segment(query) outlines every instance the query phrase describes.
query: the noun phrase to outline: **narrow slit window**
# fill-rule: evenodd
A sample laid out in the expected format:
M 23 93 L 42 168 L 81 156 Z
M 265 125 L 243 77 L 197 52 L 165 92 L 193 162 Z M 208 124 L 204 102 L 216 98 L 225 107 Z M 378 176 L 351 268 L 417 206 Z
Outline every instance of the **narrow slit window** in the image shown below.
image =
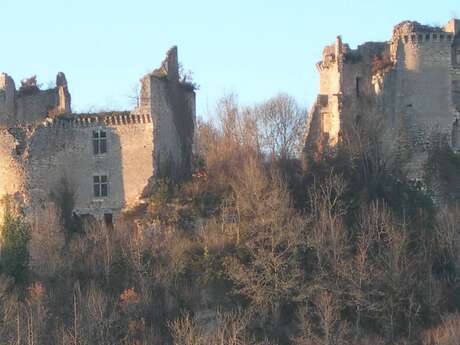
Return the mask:
M 107 197 L 108 195 L 108 180 L 107 175 L 95 175 L 97 176 L 93 176 L 93 185 L 94 197 L 98 198 L 101 197 Z
M 94 155 L 99 155 L 107 153 L 107 135 L 106 131 L 100 130 L 96 130 L 94 131 L 93 132 L 93 151 Z

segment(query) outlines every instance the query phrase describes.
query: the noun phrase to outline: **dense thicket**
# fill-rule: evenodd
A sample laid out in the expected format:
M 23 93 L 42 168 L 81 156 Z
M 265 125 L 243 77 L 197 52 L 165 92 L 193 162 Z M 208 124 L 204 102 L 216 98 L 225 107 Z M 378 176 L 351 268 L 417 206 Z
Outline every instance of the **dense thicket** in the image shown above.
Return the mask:
M 449 187 L 459 175 L 459 158 L 446 144 L 432 145 L 423 183 L 414 183 L 407 179 L 398 160 L 383 155 L 378 135 L 369 128 L 355 131 L 359 138 L 346 138 L 338 149 L 315 161 L 298 159 L 304 113 L 290 96 L 280 95 L 262 104 L 248 108 L 239 107 L 234 96 L 225 97 L 219 104 L 214 122 L 198 122 L 194 179 L 177 185 L 161 179 L 146 203 L 129 211 L 111 227 L 88 220 L 76 227 L 67 207 L 72 204 L 72 191 L 64 188 L 61 195 L 54 195 L 55 204 L 37 211 L 26 219 L 13 207 L 9 207 L 2 225 L 2 239 L 0 255 L 0 344 L 98 344 L 244 345 L 249 344 L 363 344 L 458 344 L 460 324 L 460 216 L 455 189 Z

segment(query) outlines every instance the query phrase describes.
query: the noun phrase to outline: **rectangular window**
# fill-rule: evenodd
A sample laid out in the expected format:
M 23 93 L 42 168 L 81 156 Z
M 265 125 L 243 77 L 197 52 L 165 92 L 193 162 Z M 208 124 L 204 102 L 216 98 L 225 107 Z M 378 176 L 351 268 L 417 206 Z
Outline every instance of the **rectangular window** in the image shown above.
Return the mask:
M 108 195 L 108 180 L 107 175 L 96 175 L 98 176 L 93 176 L 93 185 L 94 197 L 107 197 Z
M 93 143 L 93 151 L 94 155 L 98 155 L 105 154 L 107 151 L 107 135 L 106 131 L 100 130 L 96 130 L 94 131 L 93 132 L 93 139 L 92 137 Z

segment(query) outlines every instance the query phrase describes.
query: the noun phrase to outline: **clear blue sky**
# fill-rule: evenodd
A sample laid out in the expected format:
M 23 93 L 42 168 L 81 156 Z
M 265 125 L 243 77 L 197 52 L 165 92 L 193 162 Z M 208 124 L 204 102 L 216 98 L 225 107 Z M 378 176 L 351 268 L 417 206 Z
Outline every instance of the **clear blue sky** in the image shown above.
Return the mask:
M 158 0 L 57 0 L 0 0 L 1 27 L 0 70 L 12 75 L 18 85 L 20 79 L 35 74 L 45 86 L 54 79 L 58 71 L 66 72 L 75 111 L 130 108 L 133 89 L 142 75 L 158 66 L 169 46 L 178 45 L 180 58 L 185 68 L 193 71 L 195 80 L 201 87 L 197 95 L 199 115 L 206 117 L 220 96 L 233 91 L 237 93 L 241 104 L 259 102 L 279 92 L 291 93 L 302 105 L 310 105 L 317 94 L 318 80 L 315 64 L 320 58 L 323 46 L 332 42 L 339 33 L 353 47 L 365 41 L 386 40 L 390 38 L 393 25 L 407 19 L 438 25 L 444 24 L 451 17 L 460 15 L 460 4 L 458 0 L 447 0 L 440 2 L 412 1 L 333 0 L 323 1 L 293 0 L 234 0 L 230 1 L 204 0 L 186 1 Z

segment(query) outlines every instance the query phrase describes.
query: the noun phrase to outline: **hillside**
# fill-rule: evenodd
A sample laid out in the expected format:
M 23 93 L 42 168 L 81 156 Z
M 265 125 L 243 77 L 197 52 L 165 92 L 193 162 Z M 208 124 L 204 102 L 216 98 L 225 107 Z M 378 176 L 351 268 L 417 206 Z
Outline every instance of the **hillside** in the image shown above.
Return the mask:
M 363 129 L 360 141 L 340 142 L 334 152 L 312 159 L 298 155 L 302 142 L 304 112 L 288 95 L 280 95 L 253 107 L 239 107 L 234 96 L 224 97 L 215 111 L 216 122 L 197 122 L 193 178 L 177 184 L 167 179 L 159 180 L 144 201 L 118 218 L 112 227 L 88 218 L 78 218 L 71 215 L 72 191 L 66 190 L 38 213 L 24 217 L 11 200 L 3 221 L 0 260 L 0 344 L 164 344 L 185 345 L 212 344 L 238 345 L 255 344 L 437 344 L 441 345 L 456 344 L 460 337 L 459 294 L 460 268 L 460 211 L 458 204 L 460 156 L 452 150 L 441 135 L 433 142 L 420 181 L 408 179 L 398 160 L 382 155 L 380 138 Z

